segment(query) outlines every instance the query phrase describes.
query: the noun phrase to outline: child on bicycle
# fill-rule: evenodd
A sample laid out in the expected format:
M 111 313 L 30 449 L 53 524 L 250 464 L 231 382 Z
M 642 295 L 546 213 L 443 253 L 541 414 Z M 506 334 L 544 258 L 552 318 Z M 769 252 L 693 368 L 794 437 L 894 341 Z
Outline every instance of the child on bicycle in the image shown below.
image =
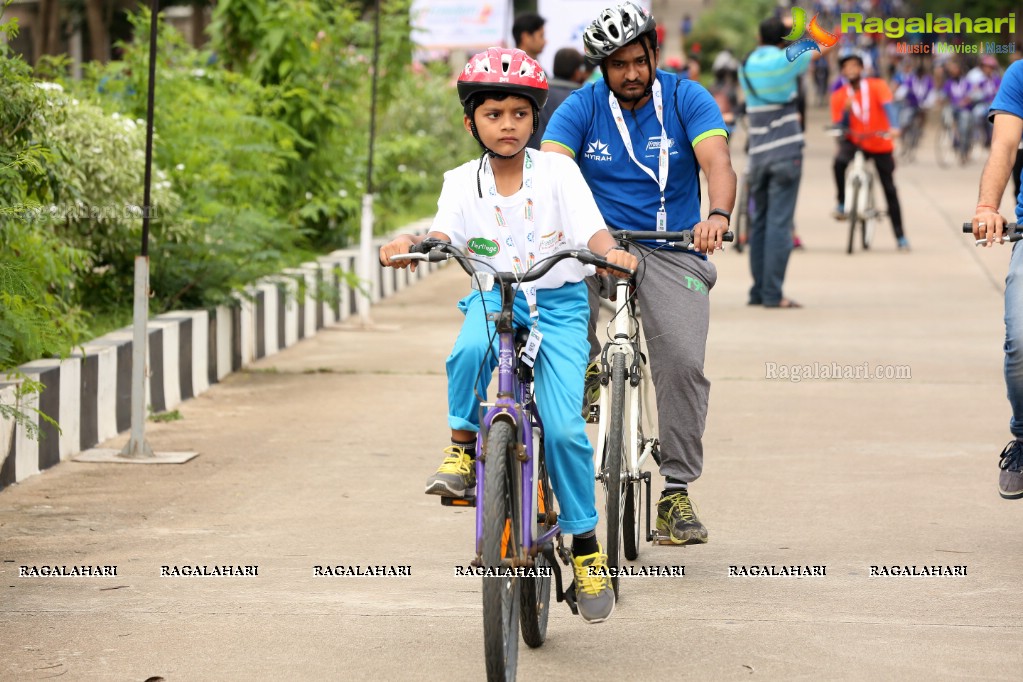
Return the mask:
M 472 57 L 458 78 L 457 88 L 464 111 L 464 127 L 485 150 L 480 158 L 447 172 L 430 235 L 468 250 L 482 270 L 525 273 L 534 263 L 561 250 L 587 248 L 615 265 L 634 269 L 638 260 L 618 245 L 607 229 L 581 173 L 571 159 L 526 148 L 548 94 L 547 79 L 539 64 L 519 49 L 491 48 Z M 589 622 L 600 622 L 611 615 L 615 598 L 606 569 L 607 558 L 597 541 L 593 453 L 580 412 L 588 350 L 587 336 L 589 311 L 585 278 L 593 269 L 568 258 L 538 280 L 518 290 L 514 310 L 516 326 L 536 327 L 543 336 L 534 366 L 535 391 L 545 427 L 546 460 L 560 508 L 559 523 L 565 534 L 572 534 L 577 603 L 581 616 Z M 465 319 L 447 364 L 450 440 L 442 465 L 427 482 L 426 493 L 460 498 L 475 487 L 476 436 L 479 430 L 479 405 L 474 393 L 485 394 L 497 361 L 493 324 L 485 313 L 500 310 L 500 291 L 474 291 L 458 302 Z M 401 235 L 380 249 L 380 263 L 405 268 L 408 260 L 389 262 L 390 256 L 405 253 L 424 237 Z

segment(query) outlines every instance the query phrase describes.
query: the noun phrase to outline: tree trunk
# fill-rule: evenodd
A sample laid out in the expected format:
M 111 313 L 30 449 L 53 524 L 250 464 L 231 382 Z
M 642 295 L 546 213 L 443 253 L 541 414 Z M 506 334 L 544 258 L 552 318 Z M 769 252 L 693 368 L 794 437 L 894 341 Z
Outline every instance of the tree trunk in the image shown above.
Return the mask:
M 48 29 L 47 50 L 47 54 L 60 54 L 63 50 L 63 46 L 61 43 L 63 23 L 63 17 L 62 8 L 59 0 L 53 0 L 50 4 L 50 9 Z
M 33 24 L 33 45 L 34 57 L 36 61 L 43 55 L 49 53 L 48 44 L 47 45 L 50 22 L 50 15 L 57 0 L 40 0 L 37 6 L 37 11 L 36 20 Z
M 110 46 L 109 35 L 104 18 L 103 0 L 86 0 L 86 18 L 90 38 L 91 56 L 93 60 L 105 63 L 110 60 Z
M 204 44 L 205 40 L 204 34 L 205 22 L 205 2 L 194 2 L 191 6 L 192 11 L 191 22 L 191 40 L 192 46 L 198 49 Z

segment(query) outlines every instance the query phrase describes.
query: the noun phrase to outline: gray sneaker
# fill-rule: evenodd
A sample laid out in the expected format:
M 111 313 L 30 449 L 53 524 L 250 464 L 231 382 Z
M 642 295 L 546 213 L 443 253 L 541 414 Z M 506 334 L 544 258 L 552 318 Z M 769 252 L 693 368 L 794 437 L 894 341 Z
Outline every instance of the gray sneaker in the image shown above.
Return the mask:
M 656 525 L 658 530 L 668 535 L 671 543 L 678 545 L 684 544 L 707 543 L 708 533 L 706 527 L 701 523 L 696 514 L 691 501 L 687 493 L 679 492 L 663 496 L 659 501 L 657 507 L 658 515 Z
M 607 556 L 600 547 L 596 553 L 573 558 L 576 601 L 579 613 L 587 623 L 597 623 L 607 620 L 613 612 L 615 601 L 615 596 L 607 564 Z
M 1023 442 L 1014 439 L 1006 445 L 1000 456 L 999 492 L 1002 498 L 1009 499 L 1018 499 L 1023 498 Z
M 475 465 L 468 449 L 453 445 L 444 448 L 445 458 L 435 474 L 428 479 L 426 486 L 425 493 L 449 497 L 461 498 L 476 486 Z

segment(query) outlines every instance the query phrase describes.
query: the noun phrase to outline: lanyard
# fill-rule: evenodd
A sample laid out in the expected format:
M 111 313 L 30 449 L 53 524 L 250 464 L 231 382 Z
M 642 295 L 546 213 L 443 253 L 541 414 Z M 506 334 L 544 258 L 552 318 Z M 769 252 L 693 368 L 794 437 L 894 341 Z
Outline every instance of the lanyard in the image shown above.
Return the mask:
M 661 128 L 658 162 L 658 174 L 655 176 L 652 170 L 638 160 L 634 152 L 631 136 L 625 122 L 620 105 L 613 92 L 609 92 L 609 103 L 612 114 L 626 149 L 632 161 L 652 179 L 658 183 L 660 194 L 660 209 L 657 216 L 657 229 L 662 231 L 666 229 L 666 217 L 664 192 L 667 185 L 669 153 L 669 142 L 663 121 L 663 105 L 661 83 L 655 78 L 652 89 L 652 96 L 656 116 Z
M 847 85 L 847 94 L 852 103 L 852 113 L 866 126 L 868 123 L 870 115 L 870 107 L 869 88 L 866 80 L 861 80 L 859 89 L 861 102 L 856 101 L 855 93 L 850 85 Z
M 495 222 L 505 244 L 508 248 L 513 270 L 517 275 L 522 275 L 535 263 L 535 253 L 528 249 L 525 264 L 521 257 L 524 252 L 519 245 L 500 206 L 494 205 Z M 530 150 L 526 149 L 524 154 L 523 169 L 523 186 L 527 194 L 524 202 L 523 217 L 529 231 L 526 238 L 531 247 L 537 243 L 536 224 L 534 218 L 534 203 L 531 197 L 533 190 L 534 161 L 530 154 Z M 536 301 L 536 286 L 531 284 L 523 290 L 529 306 L 530 318 L 538 318 L 539 314 Z M 488 195 L 494 197 L 498 195 L 494 173 L 488 158 L 489 176 Z

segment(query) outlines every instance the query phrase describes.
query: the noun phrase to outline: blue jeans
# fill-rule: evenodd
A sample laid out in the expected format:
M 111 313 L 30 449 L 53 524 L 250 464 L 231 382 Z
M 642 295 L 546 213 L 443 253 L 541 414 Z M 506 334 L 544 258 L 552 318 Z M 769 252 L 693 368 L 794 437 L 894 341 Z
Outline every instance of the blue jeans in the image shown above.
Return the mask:
M 1008 397 L 1012 411 L 1010 422 L 1010 430 L 1017 440 L 1023 440 L 1023 242 L 1017 242 L 1013 247 L 1006 283 L 1005 298 L 1005 317 L 1006 333 L 1004 346 L 1005 358 L 1004 371 Z
M 782 288 L 788 261 L 792 248 L 793 220 L 802 168 L 802 158 L 796 157 L 750 167 L 750 195 L 754 203 L 749 238 L 750 264 L 753 283 L 749 296 L 750 303 L 776 307 L 782 299 Z
M 537 304 L 540 314 L 538 326 L 543 337 L 534 367 L 534 389 L 544 427 L 546 461 L 553 489 L 560 506 L 559 525 L 566 534 L 577 534 L 595 529 L 598 518 L 595 502 L 593 452 L 580 409 L 583 398 L 584 374 L 589 358 L 588 324 L 589 310 L 586 283 L 579 282 L 537 292 Z M 500 311 L 500 291 L 496 288 L 484 294 L 474 291 L 459 302 L 458 307 L 466 316 L 451 354 L 447 359 L 449 426 L 453 429 L 479 431 L 479 403 L 473 391 L 474 380 L 478 392 L 485 397 L 497 360 L 498 340 L 495 334 L 490 345 L 494 324 L 486 320 L 485 312 Z M 531 327 L 528 306 L 524 294 L 518 293 L 514 306 L 515 326 Z M 494 351 L 488 354 L 488 344 Z

